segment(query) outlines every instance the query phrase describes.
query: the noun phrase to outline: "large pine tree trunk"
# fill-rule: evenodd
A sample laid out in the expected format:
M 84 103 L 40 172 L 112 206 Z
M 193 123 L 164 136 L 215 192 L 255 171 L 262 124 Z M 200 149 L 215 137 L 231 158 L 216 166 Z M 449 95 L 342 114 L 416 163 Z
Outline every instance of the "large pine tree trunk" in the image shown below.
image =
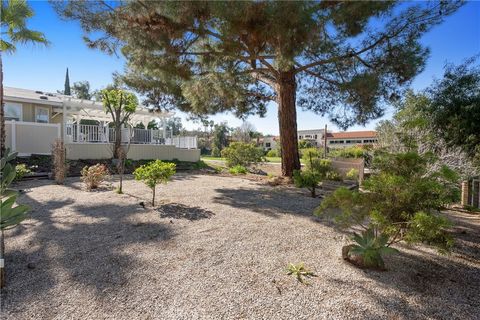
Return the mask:
M 4 105 L 4 101 L 3 96 L 4 98 L 3 85 L 3 68 L 2 53 L 0 53 L 0 157 L 3 157 L 6 148 L 5 143 L 6 138 L 5 137 L 6 133 L 5 128 Z
M 295 73 L 291 71 L 280 73 L 276 89 L 277 96 L 280 137 L 282 165 L 282 175 L 290 177 L 293 175 L 293 170 L 300 170 L 300 164 L 298 148 L 297 133 L 296 100 L 296 88 Z

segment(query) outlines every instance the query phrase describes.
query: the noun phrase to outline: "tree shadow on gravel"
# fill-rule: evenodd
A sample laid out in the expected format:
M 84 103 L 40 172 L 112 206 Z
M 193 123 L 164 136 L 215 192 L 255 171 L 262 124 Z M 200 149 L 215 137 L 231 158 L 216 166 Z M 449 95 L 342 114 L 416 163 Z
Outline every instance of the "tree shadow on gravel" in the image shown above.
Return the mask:
M 286 188 L 260 187 L 256 188 L 214 189 L 218 195 L 214 197 L 213 202 L 230 206 L 241 209 L 246 209 L 272 217 L 277 217 L 282 214 L 290 214 L 308 216 L 315 220 L 317 220 L 313 215 L 313 211 L 320 203 L 319 199 L 305 196 L 300 193 L 298 189 Z
M 164 204 L 157 208 L 157 210 L 160 214 L 160 218 L 186 219 L 191 221 L 210 218 L 215 215 L 212 211 L 208 210 L 198 207 L 187 206 L 182 204 L 176 203 L 171 203 L 167 204 Z
M 25 305 L 35 302 L 49 303 L 48 292 L 52 287 L 62 288 L 67 291 L 81 288 L 85 286 L 93 289 L 99 297 L 103 297 L 105 292 L 114 292 L 124 289 L 138 265 L 137 251 L 124 252 L 129 245 L 142 244 L 157 244 L 160 251 L 174 235 L 170 227 L 160 222 L 133 222 L 131 216 L 146 211 L 136 204 L 127 205 L 107 204 L 96 205 L 90 204 L 75 204 L 72 199 L 54 200 L 40 203 L 25 193 L 18 201 L 32 207 L 31 218 L 38 223 L 27 229 L 12 230 L 7 233 L 6 244 L 7 288 L 2 291 L 2 305 L 11 312 L 20 311 Z M 9 250 L 9 241 L 27 231 L 32 234 L 19 249 Z M 72 283 L 78 284 L 79 288 L 69 287 Z M 69 284 L 63 283 L 68 278 Z

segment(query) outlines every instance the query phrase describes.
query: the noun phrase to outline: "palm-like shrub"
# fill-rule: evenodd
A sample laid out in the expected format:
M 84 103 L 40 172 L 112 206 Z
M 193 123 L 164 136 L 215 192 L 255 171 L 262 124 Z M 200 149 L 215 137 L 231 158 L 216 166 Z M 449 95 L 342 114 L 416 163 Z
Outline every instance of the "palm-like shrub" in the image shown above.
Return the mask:
M 87 190 L 91 191 L 90 190 L 98 188 L 103 181 L 105 180 L 109 173 L 107 167 L 103 164 L 97 164 L 90 167 L 86 166 L 82 169 L 81 174 L 81 179 L 84 183 L 87 189 Z
M 388 246 L 389 237 L 384 234 L 377 236 L 375 236 L 372 229 L 368 229 L 360 235 L 355 233 L 352 239 L 356 244 L 351 245 L 349 250 L 348 255 L 356 255 L 360 256 L 362 260 L 361 264 L 366 267 L 373 268 L 384 269 L 385 267 L 382 255 L 390 254 L 398 252 L 397 250 Z
M 155 206 L 155 193 L 156 185 L 162 183 L 166 184 L 175 173 L 176 171 L 176 165 L 173 163 L 162 162 L 161 160 L 156 160 L 140 167 L 135 170 L 133 174 L 134 174 L 136 180 L 140 180 L 144 182 L 148 187 L 152 189 L 152 206 Z
M 380 155 L 374 159 L 374 174 L 364 182 L 363 188 L 366 192 L 353 191 L 343 188 L 339 188 L 330 196 L 326 198 L 314 213 L 318 215 L 333 215 L 335 221 L 342 227 L 347 228 L 356 224 L 367 230 L 372 230 L 374 235 L 382 235 L 388 239 L 385 246 L 389 247 L 393 244 L 403 240 L 413 243 L 425 242 L 435 246 L 442 252 L 449 250 L 453 244 L 453 240 L 446 230 L 450 225 L 447 219 L 439 215 L 439 209 L 458 199 L 457 175 L 444 166 L 440 171 L 430 172 L 427 165 L 432 159 L 428 156 L 421 156 L 413 151 L 408 153 L 392 154 L 387 153 Z
M 232 167 L 238 165 L 246 167 L 252 164 L 264 161 L 263 155 L 263 151 L 257 147 L 253 144 L 238 142 L 233 142 L 228 147 L 224 148 L 221 152 L 222 157 L 226 158 L 226 163 L 228 167 Z

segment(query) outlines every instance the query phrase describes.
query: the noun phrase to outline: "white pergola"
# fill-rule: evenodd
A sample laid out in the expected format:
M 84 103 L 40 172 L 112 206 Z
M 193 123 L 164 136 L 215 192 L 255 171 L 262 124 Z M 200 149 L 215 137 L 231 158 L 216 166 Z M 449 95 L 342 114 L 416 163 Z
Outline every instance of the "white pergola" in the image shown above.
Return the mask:
M 107 126 L 112 120 L 111 115 L 105 111 L 102 103 L 90 100 L 86 100 L 69 97 L 62 97 L 63 103 L 62 109 L 63 117 L 63 127 L 66 128 L 68 122 L 71 121 L 71 123 L 76 122 L 77 128 L 77 132 L 80 132 L 80 121 L 83 119 L 94 120 L 99 121 L 102 126 Z M 134 126 L 142 122 L 146 126 L 151 120 L 158 120 L 161 122 L 163 131 L 163 137 L 166 138 L 166 120 L 174 115 L 173 113 L 167 112 L 154 112 L 148 109 L 141 107 L 137 107 L 135 113 L 130 116 L 130 124 Z M 66 130 L 63 130 L 63 138 L 66 139 Z

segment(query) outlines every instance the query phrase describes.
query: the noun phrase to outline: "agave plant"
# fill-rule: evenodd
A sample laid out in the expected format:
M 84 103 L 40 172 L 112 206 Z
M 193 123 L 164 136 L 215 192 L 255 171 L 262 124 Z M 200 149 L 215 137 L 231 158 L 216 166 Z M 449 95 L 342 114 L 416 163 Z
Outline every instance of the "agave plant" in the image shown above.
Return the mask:
M 11 153 L 6 149 L 5 156 L 0 159 L 0 287 L 4 287 L 5 283 L 5 279 L 4 256 L 5 252 L 4 237 L 4 230 L 15 227 L 16 226 L 27 217 L 28 207 L 24 205 L 15 205 L 17 197 L 16 191 L 9 188 L 10 185 L 15 178 L 16 174 L 15 168 L 9 163 L 12 160 L 16 157 L 16 153 Z
M 373 229 L 368 229 L 361 234 L 361 235 L 355 233 L 352 239 L 356 244 L 352 245 L 352 246 L 349 252 L 350 254 L 354 254 L 362 257 L 364 266 L 367 267 L 378 268 L 382 269 L 385 267 L 383 259 L 381 254 L 391 254 L 399 251 L 388 246 L 388 241 L 389 237 L 386 234 L 376 235 Z

